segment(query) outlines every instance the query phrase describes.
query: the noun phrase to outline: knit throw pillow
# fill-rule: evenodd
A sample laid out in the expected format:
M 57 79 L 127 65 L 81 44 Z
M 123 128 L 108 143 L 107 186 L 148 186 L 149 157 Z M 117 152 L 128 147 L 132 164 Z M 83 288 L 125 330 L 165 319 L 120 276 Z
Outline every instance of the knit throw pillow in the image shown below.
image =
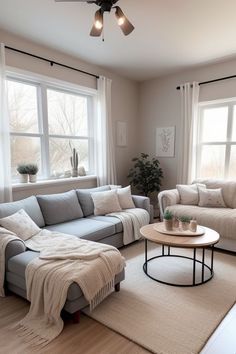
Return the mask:
M 119 203 L 118 195 L 116 190 L 109 190 L 111 191 L 99 192 L 91 193 L 91 195 L 94 205 L 94 215 L 105 215 L 113 212 L 117 212 L 122 211 L 121 207 Z
M 23 209 L 20 209 L 19 211 L 7 217 L 0 219 L 0 225 L 7 229 L 8 230 L 14 233 L 20 238 L 25 241 L 41 231 L 41 230 Z

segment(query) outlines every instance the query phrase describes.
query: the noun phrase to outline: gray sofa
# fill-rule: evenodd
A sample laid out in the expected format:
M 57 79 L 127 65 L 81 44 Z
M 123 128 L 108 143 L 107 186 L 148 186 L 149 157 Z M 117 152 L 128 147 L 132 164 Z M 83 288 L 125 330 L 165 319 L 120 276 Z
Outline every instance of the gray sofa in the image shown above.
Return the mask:
M 121 222 L 116 217 L 100 216 L 93 216 L 94 207 L 90 192 L 96 192 L 109 190 L 110 186 L 97 187 L 99 188 L 74 190 L 64 193 L 48 195 L 32 196 L 19 201 L 8 203 L 0 204 L 0 218 L 8 216 L 23 208 L 39 227 L 54 231 L 75 235 L 81 238 L 93 241 L 109 244 L 119 248 L 123 246 L 123 228 Z M 6 288 L 22 297 L 26 298 L 25 271 L 28 263 L 34 258 L 38 256 L 38 253 L 26 249 L 21 242 L 14 240 L 8 244 L 5 255 L 6 259 L 6 269 L 5 280 Z M 74 283 L 69 288 L 64 310 L 72 314 L 77 312 L 88 305 L 78 285 Z M 150 203 L 149 198 L 138 196 L 132 196 L 135 206 L 147 210 L 150 214 Z M 115 277 L 116 290 L 119 290 L 119 284 L 124 278 L 124 270 Z

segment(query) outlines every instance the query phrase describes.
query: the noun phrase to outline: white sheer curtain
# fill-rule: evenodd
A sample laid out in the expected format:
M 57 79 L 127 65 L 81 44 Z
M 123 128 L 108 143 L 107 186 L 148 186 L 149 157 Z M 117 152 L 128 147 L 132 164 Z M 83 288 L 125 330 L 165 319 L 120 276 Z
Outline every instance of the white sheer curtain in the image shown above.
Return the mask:
M 7 102 L 6 76 L 5 63 L 5 48 L 3 43 L 0 46 L 0 203 L 7 202 L 12 200 L 11 174 L 10 157 L 10 143 L 9 124 L 9 120 Z
M 95 171 L 98 177 L 98 185 L 113 184 L 117 184 L 115 158 L 113 138 L 112 124 L 111 109 L 111 87 L 112 81 L 102 76 L 98 80 L 98 112 L 97 119 L 95 122 Z
M 196 81 L 192 83 L 186 83 L 180 86 L 181 94 L 181 126 L 180 144 L 178 164 L 178 183 L 183 184 L 187 184 L 192 182 L 196 175 L 196 154 L 198 126 L 198 111 L 199 89 L 199 85 Z

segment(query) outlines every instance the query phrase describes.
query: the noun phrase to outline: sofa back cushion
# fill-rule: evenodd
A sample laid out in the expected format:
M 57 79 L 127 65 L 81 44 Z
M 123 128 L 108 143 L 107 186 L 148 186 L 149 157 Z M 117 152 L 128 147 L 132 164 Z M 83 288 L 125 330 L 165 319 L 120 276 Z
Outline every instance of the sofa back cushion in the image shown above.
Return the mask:
M 39 204 L 43 214 L 46 225 L 52 225 L 72 220 L 84 217 L 83 216 L 83 213 L 76 194 L 75 190 L 71 190 L 71 191 L 63 193 L 47 195 L 38 195 L 37 198 Z
M 193 182 L 194 183 L 201 183 L 205 184 L 207 188 L 212 189 L 217 189 L 222 188 L 222 192 L 224 201 L 227 207 L 232 208 L 236 208 L 236 181 L 231 181 L 212 179 L 199 179 Z
M 8 203 L 4 203 L 0 204 L 0 218 L 3 218 L 11 215 L 17 212 L 21 209 L 25 210 L 25 211 L 30 217 L 39 227 L 43 227 L 45 226 L 45 222 L 40 208 L 37 200 L 35 196 L 33 196 L 17 201 Z
M 87 189 L 78 189 L 76 190 L 79 201 L 83 211 L 84 217 L 89 216 L 94 214 L 94 204 L 91 195 L 91 193 L 97 192 L 101 192 L 110 190 L 110 186 L 106 185 L 108 186 L 103 186 L 95 188 Z

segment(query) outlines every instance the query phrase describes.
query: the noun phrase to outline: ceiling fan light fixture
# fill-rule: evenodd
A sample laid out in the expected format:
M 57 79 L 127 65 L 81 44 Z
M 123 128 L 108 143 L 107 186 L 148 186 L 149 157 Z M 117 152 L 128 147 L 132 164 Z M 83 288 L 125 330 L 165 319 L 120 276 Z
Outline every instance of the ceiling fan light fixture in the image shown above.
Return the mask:
M 115 14 L 115 15 L 117 19 L 118 24 L 122 30 L 125 35 L 129 35 L 134 29 L 134 26 L 132 25 L 119 6 L 115 6 L 114 8 L 116 9 Z
M 101 35 L 103 28 L 103 13 L 100 8 L 99 10 L 97 10 L 95 14 L 94 23 L 90 33 L 90 36 L 99 37 Z

